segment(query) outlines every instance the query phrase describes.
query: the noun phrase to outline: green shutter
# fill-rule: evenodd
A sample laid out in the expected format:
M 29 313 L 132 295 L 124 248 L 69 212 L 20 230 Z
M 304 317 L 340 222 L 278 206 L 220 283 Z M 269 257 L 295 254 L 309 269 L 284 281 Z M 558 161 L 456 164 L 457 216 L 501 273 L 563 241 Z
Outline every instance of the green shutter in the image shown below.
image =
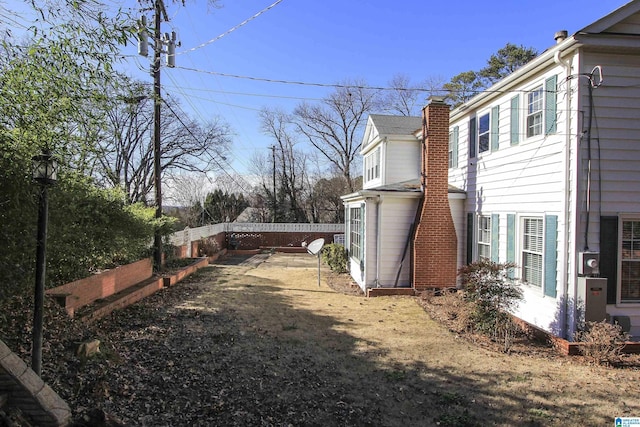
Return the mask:
M 491 111 L 490 137 L 491 152 L 499 150 L 499 110 L 500 110 L 499 106 L 494 106 Z
M 604 216 L 600 218 L 600 277 L 607 277 L 607 304 L 615 304 L 617 297 L 618 256 L 618 216 Z
M 476 126 L 476 118 L 474 117 L 470 119 L 469 124 L 469 134 L 468 138 L 469 144 L 469 158 L 475 158 L 476 156 L 476 137 L 477 133 Z
M 555 75 L 545 80 L 545 135 L 556 133 L 557 127 L 557 119 L 556 115 L 557 103 L 557 77 Z
M 515 227 L 515 214 L 507 214 L 507 242 L 506 261 L 508 262 L 515 263 L 516 260 L 515 255 L 516 232 Z M 514 278 L 514 270 L 511 268 L 507 275 L 511 278 Z
M 557 294 L 557 239 L 558 217 L 555 215 L 547 215 L 545 218 L 545 226 L 544 265 L 544 295 L 555 298 Z
M 467 241 L 466 260 L 467 264 L 473 263 L 474 234 L 474 213 L 467 213 Z
M 496 263 L 499 262 L 499 214 L 492 214 L 491 217 L 491 260 Z
M 362 203 L 360 209 L 360 265 L 360 269 L 363 273 L 364 269 L 365 247 L 365 203 Z
M 511 145 L 517 145 L 519 142 L 519 119 L 519 104 L 520 104 L 519 100 L 520 96 L 517 95 L 511 99 L 510 114 L 510 141 Z
M 453 129 L 453 137 L 452 158 L 452 167 L 457 168 L 458 166 L 458 156 L 459 134 L 459 128 L 460 127 L 456 126 Z

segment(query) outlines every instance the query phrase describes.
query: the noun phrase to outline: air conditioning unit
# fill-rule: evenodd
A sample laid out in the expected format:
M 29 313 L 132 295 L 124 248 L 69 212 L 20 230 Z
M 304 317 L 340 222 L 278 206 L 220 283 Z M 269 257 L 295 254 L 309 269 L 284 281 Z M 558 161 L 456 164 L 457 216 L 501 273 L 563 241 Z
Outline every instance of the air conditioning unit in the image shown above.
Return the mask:
M 583 324 L 587 322 L 600 322 L 607 319 L 606 307 L 607 303 L 607 278 L 582 277 L 578 277 L 578 299 L 577 304 L 579 316 L 579 323 Z

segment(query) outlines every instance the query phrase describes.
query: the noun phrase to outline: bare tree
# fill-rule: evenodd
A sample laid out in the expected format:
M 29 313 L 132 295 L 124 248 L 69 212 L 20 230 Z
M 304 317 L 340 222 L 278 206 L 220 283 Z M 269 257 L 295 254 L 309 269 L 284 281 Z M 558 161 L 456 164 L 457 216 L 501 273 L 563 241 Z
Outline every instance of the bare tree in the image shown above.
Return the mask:
M 362 130 L 366 121 L 367 114 L 375 110 L 379 104 L 377 92 L 367 88 L 364 82 L 353 82 L 342 85 L 318 104 L 312 104 L 304 102 L 296 107 L 293 114 L 297 130 L 332 164 L 338 169 L 347 182 L 349 191 L 354 191 L 352 168 L 355 162 L 359 151 L 362 135 Z
M 295 222 L 306 222 L 307 220 L 302 197 L 305 191 L 306 154 L 295 148 L 296 141 L 291 129 L 292 123 L 292 117 L 281 110 L 264 108 L 260 113 L 261 121 L 261 130 L 275 141 L 274 149 L 275 153 L 277 181 L 280 187 L 278 204 L 280 208 L 279 215 L 281 220 Z
M 390 89 L 382 96 L 382 109 L 387 112 L 393 114 L 398 114 L 404 116 L 420 116 L 422 107 L 426 105 L 427 99 L 431 96 L 444 95 L 447 93 L 442 89 L 446 81 L 443 77 L 437 76 L 429 77 L 418 83 L 413 83 L 408 75 L 402 74 L 395 74 L 388 83 Z
M 131 202 L 146 202 L 153 189 L 153 140 L 152 135 L 153 125 L 152 102 L 147 96 L 143 85 L 133 84 L 124 94 L 116 96 L 117 101 L 112 103 L 106 113 L 108 119 L 109 131 L 100 143 L 99 167 L 94 172 L 106 185 L 123 187 Z M 163 175 L 171 171 L 206 172 L 218 169 L 220 164 L 217 160 L 225 155 L 230 143 L 230 130 L 228 125 L 218 118 L 214 118 L 210 122 L 202 124 L 179 113 L 179 105 L 175 100 L 167 99 L 163 103 L 164 112 L 161 123 L 161 168 Z

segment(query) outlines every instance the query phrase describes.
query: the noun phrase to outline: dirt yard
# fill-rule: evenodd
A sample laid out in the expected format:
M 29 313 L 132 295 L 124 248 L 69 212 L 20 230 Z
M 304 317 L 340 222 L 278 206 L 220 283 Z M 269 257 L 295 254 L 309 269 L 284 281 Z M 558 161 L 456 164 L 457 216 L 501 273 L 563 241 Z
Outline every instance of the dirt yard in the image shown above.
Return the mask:
M 49 374 L 49 381 L 79 414 L 97 406 L 129 425 L 150 426 L 427 426 L 603 426 L 612 425 L 615 416 L 640 417 L 640 372 L 637 367 L 624 369 L 589 366 L 567 357 L 531 354 L 508 355 L 478 346 L 458 337 L 433 320 L 413 297 L 367 298 L 338 292 L 326 284 L 330 273 L 323 268 L 320 288 L 317 282 L 317 259 L 308 255 L 273 254 L 249 258 L 228 258 L 225 263 L 205 268 L 190 279 L 92 325 L 90 337 L 102 340 L 102 355 L 89 361 L 69 363 L 64 373 Z

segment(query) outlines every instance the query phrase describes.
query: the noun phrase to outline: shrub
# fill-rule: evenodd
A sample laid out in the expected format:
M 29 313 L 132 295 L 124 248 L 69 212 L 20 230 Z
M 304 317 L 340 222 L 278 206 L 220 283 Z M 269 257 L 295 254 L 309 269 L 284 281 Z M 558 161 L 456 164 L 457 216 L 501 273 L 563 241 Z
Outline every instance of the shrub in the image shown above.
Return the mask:
M 343 273 L 347 272 L 347 261 L 348 259 L 346 250 L 343 245 L 334 243 L 323 246 L 322 252 L 322 260 L 329 266 L 332 271 L 339 273 Z
M 509 270 L 516 266 L 512 263 L 498 263 L 483 259 L 460 268 L 458 273 L 464 287 L 466 299 L 474 303 L 474 310 L 472 314 L 472 319 L 477 330 L 492 337 L 495 341 L 502 341 L 505 346 L 505 351 L 509 350 L 514 335 L 518 329 L 512 320 L 509 311 L 515 308 L 522 298 L 522 291 L 515 281 L 508 274 Z
M 615 361 L 619 356 L 627 340 L 629 339 L 629 334 L 623 331 L 620 325 L 616 324 L 612 324 L 605 321 L 599 322 L 587 322 L 585 330 L 576 332 L 575 337 L 576 341 L 581 342 L 580 352 L 588 359 L 597 364 L 609 364 Z
M 217 240 L 213 237 L 208 237 L 206 238 L 201 238 L 198 243 L 198 248 L 199 256 L 203 257 L 204 256 L 208 256 L 206 257 L 212 256 L 216 254 L 220 251 L 220 246 Z

